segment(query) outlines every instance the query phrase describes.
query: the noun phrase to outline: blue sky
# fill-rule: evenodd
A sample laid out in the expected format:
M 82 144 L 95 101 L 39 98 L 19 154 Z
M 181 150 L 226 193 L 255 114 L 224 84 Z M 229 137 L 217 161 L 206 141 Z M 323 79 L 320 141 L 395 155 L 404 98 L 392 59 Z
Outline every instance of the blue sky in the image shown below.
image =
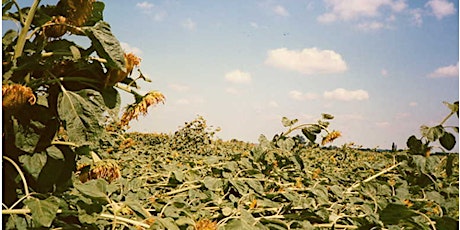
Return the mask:
M 403 149 L 408 136 L 415 134 L 420 138 L 419 125 L 436 125 L 449 113 L 441 101 L 454 102 L 459 98 L 458 54 L 459 48 L 458 1 L 446 0 L 306 0 L 214 1 L 133 0 L 129 1 L 106 1 L 104 19 L 111 24 L 112 30 L 127 52 L 133 52 L 142 58 L 141 70 L 152 79 L 153 83 L 141 83 L 142 91 L 159 90 L 166 95 L 166 104 L 150 108 L 149 115 L 131 123 L 131 131 L 172 133 L 186 122 L 202 115 L 210 125 L 222 128 L 217 136 L 225 140 L 234 138 L 256 143 L 260 133 L 270 137 L 284 130 L 281 124 L 281 117 L 296 118 L 303 123 L 315 122 L 324 113 L 335 115 L 329 128 L 341 131 L 343 136 L 335 141 L 334 146 L 352 142 L 365 147 L 391 148 L 392 141 Z M 132 102 L 130 95 L 122 93 L 123 104 Z M 455 117 L 450 124 L 459 124 Z
M 458 2 L 443 0 L 420 1 L 380 0 L 268 1 L 165 1 L 106 1 L 105 18 L 127 51 L 136 52 L 142 59 L 141 68 L 154 82 L 142 85 L 143 90 L 160 90 L 167 98 L 166 104 L 151 108 L 148 116 L 131 123 L 132 131 L 170 133 L 200 115 L 204 116 L 210 126 L 221 127 L 218 137 L 225 139 L 233 138 L 256 142 L 261 133 L 269 137 L 284 130 L 280 122 L 282 117 L 297 118 L 304 123 L 315 122 L 323 112 L 335 115 L 330 128 L 343 132 L 343 137 L 337 140 L 336 145 L 352 142 L 365 147 L 390 148 L 393 141 L 402 149 L 410 134 L 420 136 L 419 128 L 421 124 L 436 125 L 449 113 L 441 101 L 455 102 L 459 96 L 458 55 L 459 46 Z M 128 95 L 123 95 L 123 103 L 132 102 Z

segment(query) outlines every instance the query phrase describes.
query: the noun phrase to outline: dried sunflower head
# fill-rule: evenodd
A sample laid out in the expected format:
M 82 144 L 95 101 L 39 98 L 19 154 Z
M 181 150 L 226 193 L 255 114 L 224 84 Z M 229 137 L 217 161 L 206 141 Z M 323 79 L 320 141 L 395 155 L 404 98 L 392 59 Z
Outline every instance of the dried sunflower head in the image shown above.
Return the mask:
M 322 145 L 328 144 L 326 143 L 330 143 L 342 135 L 341 134 L 339 131 L 335 131 L 335 130 L 331 132 L 326 136 L 324 138 L 323 136 Z
M 92 14 L 93 8 L 93 4 L 96 0 L 62 0 L 59 2 L 63 2 L 63 5 L 67 6 L 66 7 L 66 14 L 68 17 L 70 24 L 74 25 L 79 27 L 84 25 L 86 21 Z
M 23 106 L 27 104 L 34 105 L 36 102 L 36 98 L 31 88 L 17 84 L 13 84 L 9 85 L 2 85 L 2 105 L 3 109 L 10 110 L 14 110 L 22 108 Z
M 64 24 L 67 22 L 67 18 L 63 16 L 53 16 L 51 20 L 46 23 L 45 24 L 43 28 L 45 36 L 47 37 L 56 38 L 63 36 L 67 31 L 67 25 Z
M 86 181 L 95 179 L 102 178 L 109 182 L 111 182 L 121 177 L 120 167 L 118 165 L 115 161 L 110 159 L 105 159 L 107 160 L 101 160 L 94 163 L 94 165 L 80 165 L 77 169 L 79 172 L 79 177 L 80 181 L 84 183 Z
M 105 87 L 112 86 L 119 82 L 123 81 L 127 76 L 131 75 L 132 71 L 133 71 L 134 67 L 141 65 L 140 64 L 141 59 L 134 54 L 132 53 L 125 54 L 127 53 L 124 54 L 125 65 L 126 71 L 123 71 L 119 69 L 110 69 L 106 80 Z
M 165 102 L 165 98 L 163 94 L 157 91 L 153 91 L 148 93 L 142 97 L 139 98 L 138 102 L 136 102 L 127 106 L 123 115 L 122 116 L 120 123 L 123 127 L 128 125 L 131 120 L 136 119 L 137 119 L 140 114 L 145 115 L 147 114 L 148 108 L 149 106 L 154 105 Z
M 209 220 L 207 219 L 202 219 L 195 223 L 195 230 L 217 230 L 217 223 Z

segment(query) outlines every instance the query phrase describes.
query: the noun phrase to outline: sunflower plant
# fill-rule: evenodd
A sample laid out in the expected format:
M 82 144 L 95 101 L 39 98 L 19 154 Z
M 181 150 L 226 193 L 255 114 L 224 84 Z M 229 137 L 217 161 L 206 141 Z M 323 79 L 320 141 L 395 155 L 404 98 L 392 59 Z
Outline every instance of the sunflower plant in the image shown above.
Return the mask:
M 2 94 L 3 124 L 2 132 L 3 144 L 3 214 L 10 214 L 4 219 L 3 226 L 11 229 L 61 227 L 70 227 L 63 223 L 71 222 L 74 228 L 92 224 L 100 220 L 93 215 L 106 209 L 114 211 L 115 205 L 109 205 L 109 209 L 101 207 L 112 202 L 104 198 L 107 185 L 119 176 L 119 167 L 102 159 L 96 160 L 98 146 L 114 138 L 107 126 L 113 124 L 122 129 L 126 129 L 130 121 L 147 112 L 148 107 L 165 101 L 164 95 L 157 91 L 149 92 L 144 95 L 138 92 L 136 81 L 141 79 L 148 80 L 139 69 L 141 59 L 132 53 L 125 53 L 110 26 L 103 18 L 104 2 L 92 0 L 60 0 L 54 5 L 42 5 L 39 0 L 33 1 L 31 5 L 22 7 L 14 0 L 2 0 L 3 20 L 11 21 L 16 27 L 5 31 L 2 40 Z M 76 174 L 77 164 L 82 158 L 94 160 L 88 183 L 82 183 Z M 120 100 L 119 90 L 127 91 L 134 96 L 135 102 L 125 108 L 123 116 L 119 120 Z M 113 176 L 106 178 L 105 173 L 114 171 Z M 90 42 L 88 47 L 81 45 L 85 40 Z M 21 211 L 11 212 L 19 207 Z

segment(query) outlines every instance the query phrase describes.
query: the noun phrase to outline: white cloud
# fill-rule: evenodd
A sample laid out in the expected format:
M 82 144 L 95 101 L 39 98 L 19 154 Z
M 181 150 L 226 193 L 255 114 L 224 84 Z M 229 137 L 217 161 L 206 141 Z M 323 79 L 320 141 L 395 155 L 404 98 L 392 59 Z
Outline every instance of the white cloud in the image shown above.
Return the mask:
M 170 86 L 168 87 L 175 91 L 180 92 L 184 92 L 189 90 L 190 88 L 189 86 L 181 84 L 177 84 L 174 83 L 167 85 Z
M 137 7 L 147 11 L 153 8 L 154 6 L 155 5 L 146 1 L 138 3 L 137 2 L 136 7 Z
M 429 0 L 425 5 L 425 7 L 427 7 L 431 8 L 432 12 L 435 16 L 438 19 L 442 19 L 442 18 L 455 13 L 456 10 L 454 5 L 453 3 L 446 0 Z
M 428 77 L 433 78 L 453 77 L 458 77 L 459 75 L 459 64 L 458 61 L 456 65 L 451 65 L 437 68 L 436 70 L 428 75 Z
M 183 22 L 182 25 L 182 26 L 188 30 L 192 31 L 196 29 L 196 23 L 191 19 L 189 18 Z
M 391 125 L 390 124 L 390 123 L 386 121 L 382 121 L 380 122 L 376 122 L 375 124 L 376 126 L 381 128 L 385 128 Z
M 288 94 L 290 98 L 294 99 L 295 100 L 301 101 L 308 100 L 313 100 L 318 98 L 318 95 L 313 93 L 303 93 L 299 91 L 295 90 L 291 90 Z
M 423 23 L 423 19 L 422 16 L 423 10 L 419 8 L 417 8 L 409 11 L 409 13 L 412 17 L 412 23 L 416 26 L 420 27 Z
M 256 29 L 260 27 L 259 26 L 256 22 L 252 22 L 250 23 L 251 27 L 252 27 Z
M 363 17 L 375 17 L 381 15 L 381 8 L 389 8 L 393 12 L 400 12 L 405 9 L 407 5 L 404 0 L 371 0 L 373 1 L 365 0 L 349 0 L 345 1 L 341 0 L 324 0 L 325 3 L 329 11 L 319 16 L 317 19 L 320 22 L 326 23 L 335 21 L 340 19 L 345 21 L 357 19 Z
M 315 47 L 301 50 L 289 50 L 286 48 L 281 48 L 268 51 L 268 56 L 264 63 L 277 68 L 300 72 L 300 73 L 309 75 L 312 74 L 326 74 L 341 73 L 347 70 L 347 66 L 341 55 L 331 50 L 321 50 Z
M 273 12 L 278 15 L 281 16 L 285 17 L 289 16 L 289 12 L 282 6 L 280 5 L 275 6 L 273 8 Z
M 226 81 L 239 84 L 247 84 L 251 82 L 251 76 L 249 73 L 241 71 L 242 70 L 233 70 L 235 71 L 228 72 L 225 76 Z
M 414 107 L 418 106 L 418 103 L 416 102 L 411 102 L 410 101 L 409 106 Z
M 132 46 L 127 43 L 124 42 L 120 42 L 120 44 L 122 48 L 125 51 L 123 52 L 130 53 L 134 53 L 135 55 L 140 56 L 142 54 L 142 50 L 137 47 Z
M 364 22 L 357 25 L 358 29 L 367 31 L 370 30 L 376 30 L 381 29 L 385 27 L 385 24 L 375 21 L 371 21 L 373 22 Z
M 362 100 L 366 100 L 370 97 L 369 96 L 367 91 L 361 89 L 357 90 L 347 90 L 342 88 L 338 88 L 332 91 L 325 91 L 323 95 L 325 99 L 330 99 L 344 101 L 349 101 L 356 100 L 360 101 Z

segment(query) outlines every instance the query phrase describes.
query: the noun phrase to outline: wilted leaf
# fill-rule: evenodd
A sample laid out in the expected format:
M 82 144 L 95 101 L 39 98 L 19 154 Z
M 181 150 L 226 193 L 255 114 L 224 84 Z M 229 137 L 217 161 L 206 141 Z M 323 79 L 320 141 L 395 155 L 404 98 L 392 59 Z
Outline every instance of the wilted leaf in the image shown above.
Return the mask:
M 59 207 L 57 198 L 52 196 L 44 200 L 40 200 L 36 198 L 31 197 L 31 198 L 25 200 L 24 202 L 28 207 L 30 209 L 32 214 L 32 218 L 37 227 L 50 227 L 52 223 L 56 216 Z
M 455 146 L 456 142 L 455 136 L 452 134 L 448 132 L 444 132 L 444 133 L 439 139 L 440 142 L 442 146 L 448 150 L 448 151 L 452 150 Z

